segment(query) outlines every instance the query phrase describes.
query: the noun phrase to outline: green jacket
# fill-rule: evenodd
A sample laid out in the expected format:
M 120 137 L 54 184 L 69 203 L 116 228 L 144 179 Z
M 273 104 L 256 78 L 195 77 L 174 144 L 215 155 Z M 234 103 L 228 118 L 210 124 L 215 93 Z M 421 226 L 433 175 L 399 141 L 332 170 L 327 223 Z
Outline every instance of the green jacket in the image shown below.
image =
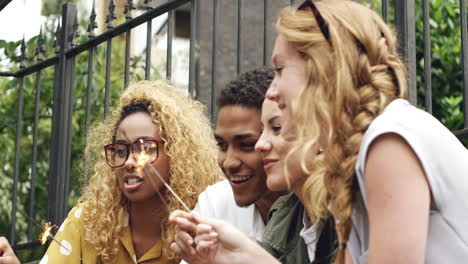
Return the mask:
M 300 234 L 303 227 L 303 220 L 304 208 L 297 197 L 292 193 L 278 199 L 271 208 L 269 214 L 269 221 L 265 229 L 262 239 L 261 245 L 271 254 L 276 258 L 283 263 L 293 264 L 300 263 L 309 263 L 307 247 Z M 321 230 L 316 248 L 314 264 L 325 264 L 332 263 L 336 254 L 337 242 L 333 221 L 325 221 Z

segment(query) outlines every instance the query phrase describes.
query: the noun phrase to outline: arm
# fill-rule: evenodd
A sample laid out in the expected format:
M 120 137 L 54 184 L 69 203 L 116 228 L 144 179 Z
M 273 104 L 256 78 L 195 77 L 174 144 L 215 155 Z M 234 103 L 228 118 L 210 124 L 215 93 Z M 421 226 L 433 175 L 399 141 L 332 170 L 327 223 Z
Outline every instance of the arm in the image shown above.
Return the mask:
M 15 254 L 8 241 L 5 237 L 0 237 L 0 264 L 20 264 L 20 263 Z
M 430 188 L 419 160 L 407 142 L 401 137 L 395 134 L 384 134 L 376 139 L 369 149 L 365 169 L 365 178 L 368 203 L 369 231 L 369 248 L 368 263 L 390 263 L 394 264 L 403 263 L 424 263 L 429 217 L 429 209 L 431 198 Z

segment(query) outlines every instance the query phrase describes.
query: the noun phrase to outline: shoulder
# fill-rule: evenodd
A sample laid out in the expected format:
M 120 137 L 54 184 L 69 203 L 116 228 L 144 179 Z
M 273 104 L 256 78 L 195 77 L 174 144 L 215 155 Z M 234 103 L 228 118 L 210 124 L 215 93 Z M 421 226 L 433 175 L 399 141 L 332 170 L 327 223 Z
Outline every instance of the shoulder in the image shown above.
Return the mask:
M 230 185 L 228 181 L 229 180 L 224 180 L 207 187 L 199 196 L 198 202 L 212 202 L 210 203 L 217 202 L 228 200 L 232 197 L 232 201 L 233 199 L 233 193 Z
M 209 186 L 200 194 L 198 198 L 198 202 L 194 210 L 200 213 L 201 215 L 215 217 L 222 215 L 224 210 L 229 210 L 230 208 L 237 207 L 231 187 L 227 179 L 214 184 Z

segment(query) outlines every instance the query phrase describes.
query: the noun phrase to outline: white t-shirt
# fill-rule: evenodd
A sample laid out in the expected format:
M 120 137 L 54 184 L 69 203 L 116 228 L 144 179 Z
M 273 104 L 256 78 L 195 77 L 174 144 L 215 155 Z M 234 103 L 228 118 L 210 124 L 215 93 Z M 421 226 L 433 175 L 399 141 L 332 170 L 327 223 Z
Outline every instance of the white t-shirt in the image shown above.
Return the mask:
M 354 205 L 352 218 L 353 226 L 348 244 L 354 264 L 366 264 L 369 244 L 369 229 L 367 213 L 367 201 L 365 189 L 364 172 L 366 158 L 369 146 L 378 137 L 386 133 L 395 133 L 402 137 L 413 150 L 421 163 L 429 184 L 434 201 L 439 211 L 430 211 L 428 235 L 426 249 L 425 263 L 429 264 L 452 263 L 466 263 L 468 259 L 468 151 L 450 131 L 431 115 L 413 106 L 406 100 L 399 99 L 390 103 L 381 114 L 371 124 L 365 134 L 360 148 L 356 165 L 356 173 L 361 195 L 358 195 Z
M 319 234 L 318 230 L 321 229 L 321 222 L 317 221 L 312 225 L 309 218 L 305 212 L 304 210 L 303 219 L 303 225 L 304 225 L 301 231 L 300 230 L 300 235 L 304 241 L 307 246 L 307 248 L 309 259 L 309 263 L 311 263 L 315 260 L 315 256 L 316 246 L 318 242 L 319 237 L 318 232 Z
M 210 186 L 203 192 L 199 196 L 197 205 L 196 205 L 194 210 L 201 214 L 203 216 L 212 217 L 226 221 L 236 227 L 254 241 L 261 241 L 261 239 L 265 229 L 265 225 L 259 211 L 254 204 L 246 207 L 240 207 L 236 204 L 232 190 L 232 189 L 227 179 Z

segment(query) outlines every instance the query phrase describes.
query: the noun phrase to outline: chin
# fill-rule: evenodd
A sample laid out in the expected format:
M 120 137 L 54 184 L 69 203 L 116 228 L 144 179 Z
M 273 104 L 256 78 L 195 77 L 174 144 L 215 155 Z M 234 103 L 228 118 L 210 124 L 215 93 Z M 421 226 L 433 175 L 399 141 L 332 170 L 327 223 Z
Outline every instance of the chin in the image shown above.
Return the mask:
M 281 181 L 267 180 L 267 186 L 270 191 L 277 192 L 288 191 L 287 183 L 283 180 Z
M 235 199 L 236 205 L 239 207 L 244 208 L 249 206 L 255 203 L 258 200 L 249 200 L 239 199 Z

